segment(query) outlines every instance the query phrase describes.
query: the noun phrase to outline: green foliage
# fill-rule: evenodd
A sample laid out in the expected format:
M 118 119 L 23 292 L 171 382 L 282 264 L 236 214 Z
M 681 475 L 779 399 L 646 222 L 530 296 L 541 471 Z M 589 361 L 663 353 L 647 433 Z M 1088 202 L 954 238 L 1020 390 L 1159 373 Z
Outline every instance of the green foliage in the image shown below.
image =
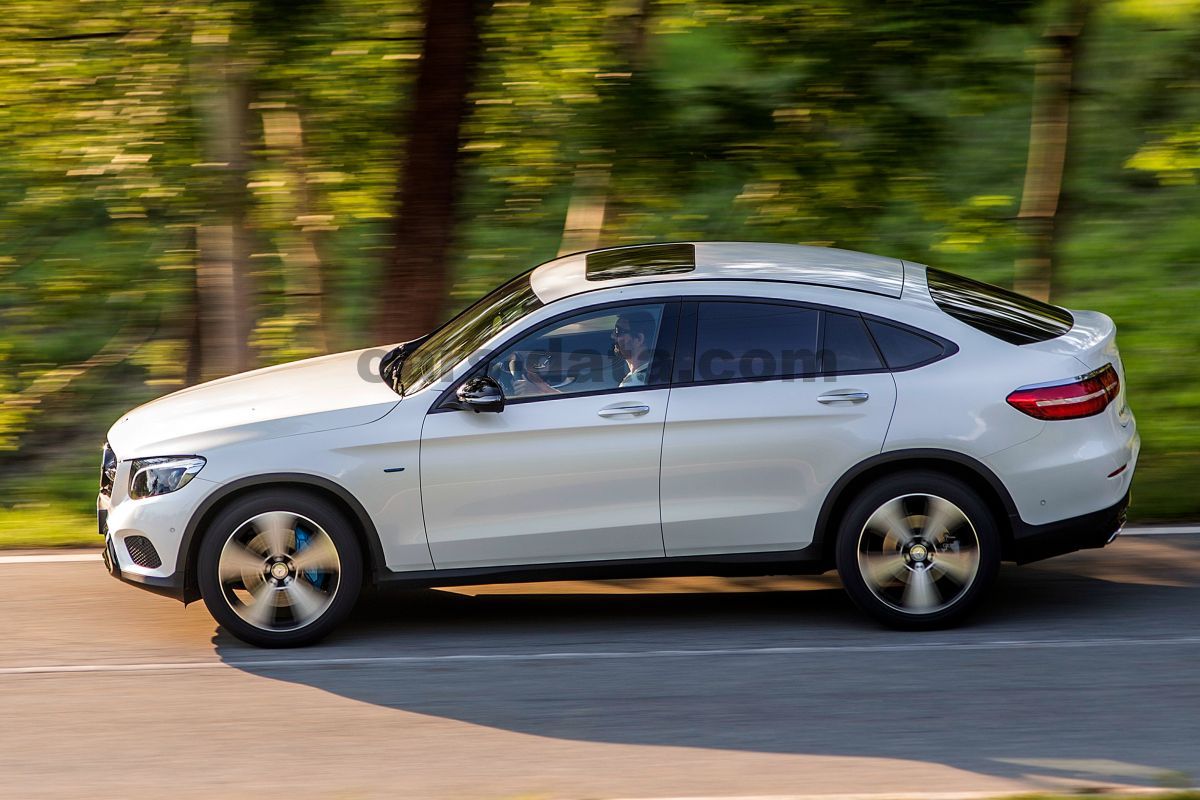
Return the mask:
M 56 547 L 94 547 L 104 543 L 98 534 L 95 515 L 57 511 L 46 503 L 35 507 L 2 508 L 0 514 L 3 524 L 0 528 L 0 549 Z
M 193 347 L 198 226 L 234 208 L 244 211 L 248 235 L 253 359 L 261 365 L 369 344 L 380 265 L 396 245 L 389 231 L 405 131 L 397 129 L 421 53 L 419 3 L 372 0 L 176 0 L 13 0 L 0 24 L 0 318 L 0 542 L 14 529 L 42 531 L 90 513 L 99 444 L 120 411 L 187 383 Z M 506 277 L 557 254 L 569 205 L 580 198 L 579 174 L 602 176 L 603 244 L 679 239 L 740 239 L 831 244 L 929 262 L 1008 286 L 1026 245 L 1015 224 L 1026 168 L 1035 55 L 1061 1 L 879 3 L 872 0 L 605 0 L 490 3 L 483 11 L 483 55 L 463 141 L 461 226 L 449 304 L 457 309 Z M 1197 172 L 1200 167 L 1200 2 L 1097 1 L 1082 36 L 1059 234 L 1054 299 L 1069 306 L 1098 308 L 1115 318 L 1144 443 L 1132 513 L 1143 518 L 1196 517 L 1200 500 L 1182 488 L 1200 480 L 1200 325 L 1192 311 L 1200 301 Z M 231 187 L 206 144 L 213 127 L 212 104 L 228 90 L 220 65 L 245 79 L 245 187 Z M 304 252 L 320 263 L 320 286 L 301 285 Z

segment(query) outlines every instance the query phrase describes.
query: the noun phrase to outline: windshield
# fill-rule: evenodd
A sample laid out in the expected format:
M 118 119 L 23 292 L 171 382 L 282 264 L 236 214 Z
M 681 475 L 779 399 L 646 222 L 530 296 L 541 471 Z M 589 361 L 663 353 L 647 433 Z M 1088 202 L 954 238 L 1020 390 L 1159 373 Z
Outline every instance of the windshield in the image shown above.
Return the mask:
M 478 349 L 481 345 L 497 332 L 543 305 L 532 289 L 528 271 L 491 292 L 433 333 L 418 349 L 405 359 L 401 369 L 401 382 L 404 394 L 412 394 L 425 388 Z

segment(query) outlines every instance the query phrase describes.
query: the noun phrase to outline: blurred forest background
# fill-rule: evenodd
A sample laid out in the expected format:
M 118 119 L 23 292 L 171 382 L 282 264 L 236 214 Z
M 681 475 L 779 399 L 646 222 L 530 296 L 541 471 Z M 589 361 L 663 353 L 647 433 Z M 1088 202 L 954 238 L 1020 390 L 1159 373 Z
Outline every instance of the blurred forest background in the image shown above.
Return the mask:
M 563 251 L 654 240 L 731 239 L 835 245 L 928 263 L 1114 317 L 1144 442 L 1131 513 L 1139 520 L 1200 517 L 1200 123 L 1200 0 L 761 0 L 262 0 L 4 0 L 0 31 L 0 544 L 95 542 L 93 506 L 104 432 L 124 411 L 155 396 L 224 374 L 324 353 L 395 342 L 425 331 L 499 282 Z

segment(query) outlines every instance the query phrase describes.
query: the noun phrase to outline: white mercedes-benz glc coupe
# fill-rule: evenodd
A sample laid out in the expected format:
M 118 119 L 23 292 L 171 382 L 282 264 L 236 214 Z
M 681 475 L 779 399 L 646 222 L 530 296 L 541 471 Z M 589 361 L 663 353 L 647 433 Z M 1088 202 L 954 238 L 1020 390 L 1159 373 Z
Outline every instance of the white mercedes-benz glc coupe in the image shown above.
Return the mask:
M 1070 311 L 923 265 L 842 250 L 772 244 L 699 242 L 622 247 L 560 257 L 511 280 L 429 335 L 393 348 L 350 352 L 267 368 L 182 390 L 135 409 L 112 426 L 104 450 L 98 513 L 108 569 L 119 579 L 189 602 L 201 597 L 222 628 L 255 645 L 284 646 L 314 642 L 347 616 L 365 584 L 445 585 L 542 579 L 818 573 L 836 568 L 853 601 L 885 624 L 925 630 L 959 621 L 978 601 L 1004 560 L 1026 562 L 1109 543 L 1122 527 L 1139 446 L 1111 318 L 1093 311 Z

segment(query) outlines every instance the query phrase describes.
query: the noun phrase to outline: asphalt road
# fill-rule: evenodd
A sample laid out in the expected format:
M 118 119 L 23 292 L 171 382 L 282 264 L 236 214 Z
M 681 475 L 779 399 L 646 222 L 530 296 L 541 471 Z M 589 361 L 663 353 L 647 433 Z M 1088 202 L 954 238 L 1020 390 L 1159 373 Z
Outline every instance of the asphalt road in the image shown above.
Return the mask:
M 853 609 L 833 578 L 741 580 L 702 579 L 481 587 L 382 596 L 363 603 L 346 629 L 320 646 L 296 651 L 255 651 L 219 632 L 201 604 L 184 607 L 111 580 L 99 563 L 0 563 L 0 798 L 70 797 L 517 798 L 767 797 L 919 794 L 924 800 L 1036 789 L 1158 784 L 1200 779 L 1200 535 L 1122 538 L 1108 548 L 1020 568 L 1006 566 L 989 602 L 968 628 L 908 635 L 877 628 Z

